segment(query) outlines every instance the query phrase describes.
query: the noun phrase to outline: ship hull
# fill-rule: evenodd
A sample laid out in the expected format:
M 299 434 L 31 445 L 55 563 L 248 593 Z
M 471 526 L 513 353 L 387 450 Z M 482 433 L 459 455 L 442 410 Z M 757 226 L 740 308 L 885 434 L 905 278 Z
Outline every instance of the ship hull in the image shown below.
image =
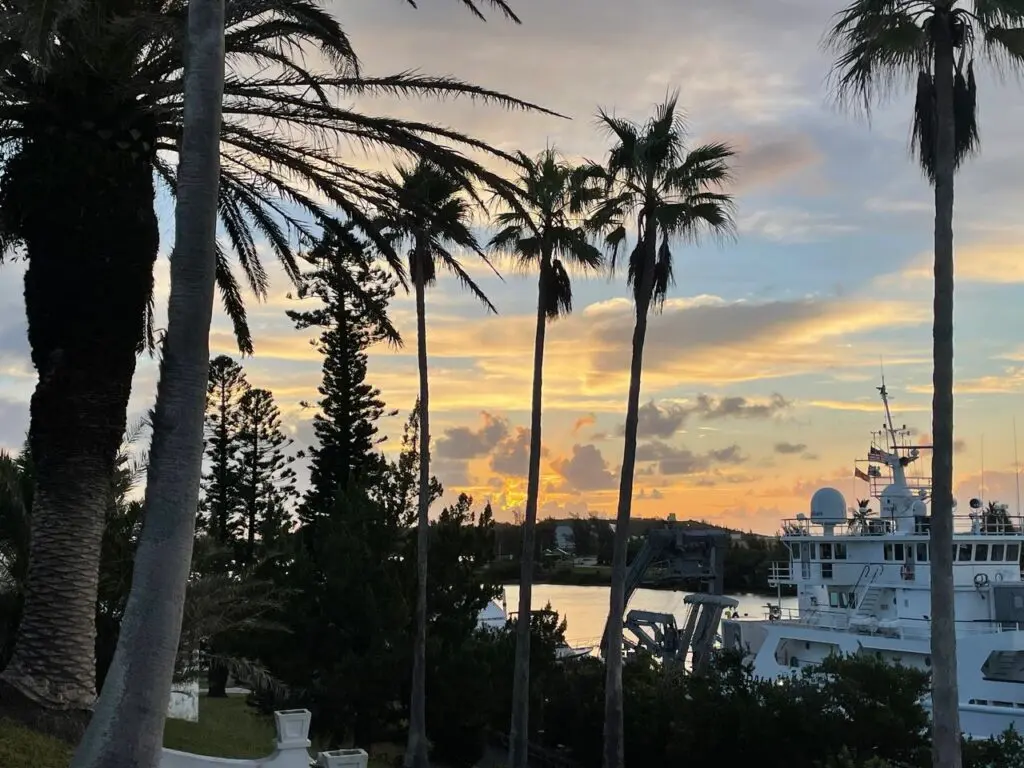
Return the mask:
M 723 620 L 722 625 L 723 648 L 742 651 L 756 677 L 767 679 L 785 678 L 820 663 L 830 655 L 871 655 L 881 660 L 927 671 L 931 665 L 929 637 L 920 632 L 918 637 L 904 637 L 893 634 L 851 632 L 813 626 L 807 623 L 794 621 Z M 986 739 L 1000 734 L 1011 726 L 1024 733 L 1024 631 L 1015 628 L 1010 630 L 960 633 L 957 639 L 958 682 L 962 733 L 969 738 Z M 927 696 L 921 704 L 930 711 L 930 700 Z

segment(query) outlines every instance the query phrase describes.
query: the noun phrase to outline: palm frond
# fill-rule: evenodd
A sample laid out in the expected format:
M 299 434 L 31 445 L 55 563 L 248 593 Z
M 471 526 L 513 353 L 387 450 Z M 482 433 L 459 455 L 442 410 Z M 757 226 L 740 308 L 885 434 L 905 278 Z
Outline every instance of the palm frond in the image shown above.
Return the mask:
M 692 148 L 687 148 L 685 124 L 678 109 L 676 95 L 672 93 L 643 125 L 617 120 L 600 111 L 599 116 L 617 142 L 610 150 L 605 174 L 609 192 L 595 212 L 591 224 L 604 233 L 612 273 L 627 242 L 627 224 L 635 222 L 636 238 L 627 258 L 627 284 L 633 289 L 637 312 L 646 312 L 652 301 L 656 308 L 662 303 L 672 282 L 672 240 L 698 241 L 703 235 L 726 236 L 734 232 L 733 197 L 720 190 L 732 179 L 729 164 L 735 153 L 728 144 L 714 143 Z
M 1020 26 L 1011 27 L 1001 26 L 994 26 L 984 29 L 983 41 L 986 53 L 991 61 L 1002 70 L 1008 70 L 1019 75 L 1024 68 L 1024 19 L 1014 19 Z
M 490 5 L 498 10 L 508 19 L 517 24 L 521 24 L 521 21 L 513 11 L 510 5 L 503 0 L 486 0 Z M 481 11 L 477 0 L 459 0 L 463 6 L 467 8 L 474 16 L 481 20 L 487 20 Z M 418 7 L 415 0 L 405 0 L 409 5 L 415 8 Z
M 923 71 L 918 74 L 918 84 L 915 102 L 911 136 L 911 151 L 928 180 L 934 185 L 936 178 L 937 131 L 938 119 L 934 78 L 930 72 Z M 965 74 L 960 68 L 955 74 L 953 99 L 954 117 L 954 167 L 959 168 L 963 161 L 977 149 L 980 140 L 977 119 L 977 89 L 972 62 L 968 62 Z
M 217 278 L 243 352 L 251 346 L 241 302 L 240 281 L 229 274 L 235 261 L 250 289 L 258 298 L 266 294 L 267 280 L 256 241 L 265 238 L 294 284 L 301 280 L 295 245 L 313 242 L 340 212 L 362 230 L 403 281 L 403 261 L 375 226 L 377 208 L 390 206 L 388 187 L 344 157 L 350 148 L 370 152 L 382 150 L 433 163 L 459 178 L 464 192 L 472 198 L 478 182 L 512 196 L 509 183 L 463 152 L 471 150 L 512 161 L 513 156 L 461 132 L 436 124 L 367 114 L 346 105 L 357 96 L 465 98 L 510 109 L 557 114 L 537 104 L 456 79 L 406 71 L 383 77 L 364 77 L 351 42 L 335 17 L 317 0 L 228 0 L 226 11 L 226 52 L 228 67 L 225 90 L 219 213 L 226 243 Z M 150 146 L 155 173 L 173 193 L 182 116 L 187 1 L 160 0 L 155 7 L 112 8 L 111 1 L 52 0 L 23 5 L 42 21 L 36 23 L 27 11 L 0 14 L 0 149 L 17 152 L 21 142 L 54 115 L 54 95 L 96 92 L 98 82 L 109 103 L 93 104 L 98 122 L 126 110 L 141 122 L 155 121 L 155 142 Z M 518 22 L 505 0 L 490 0 L 490 7 Z M 4 246 L 16 244 L 16 236 L 0 226 Z M 34 36 L 45 41 L 50 51 L 47 58 L 39 45 L 27 42 Z M 319 67 L 306 64 L 307 53 L 320 53 Z M 72 9 L 80 9 L 83 23 L 71 23 Z M 476 14 L 483 4 L 462 0 Z
M 864 112 L 869 117 L 874 102 L 891 92 L 907 86 L 921 69 L 927 69 L 929 41 L 915 9 L 901 0 L 856 0 L 836 15 L 834 23 L 823 40 L 823 47 L 836 57 L 829 75 L 829 80 L 835 99 L 840 105 Z

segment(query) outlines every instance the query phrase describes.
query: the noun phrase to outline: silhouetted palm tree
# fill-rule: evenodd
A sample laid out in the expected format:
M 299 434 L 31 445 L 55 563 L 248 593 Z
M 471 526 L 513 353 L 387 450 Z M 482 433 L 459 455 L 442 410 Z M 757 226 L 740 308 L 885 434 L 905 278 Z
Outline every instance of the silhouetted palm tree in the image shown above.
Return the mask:
M 832 73 L 839 100 L 869 110 L 877 98 L 898 87 L 916 85 L 913 124 L 913 149 L 922 168 L 934 187 L 935 212 L 934 241 L 933 400 L 932 508 L 931 547 L 933 759 L 937 768 L 961 765 L 955 641 L 954 595 L 952 566 L 953 502 L 953 304 L 954 273 L 953 228 L 954 177 L 957 167 L 978 145 L 975 80 L 972 59 L 976 40 L 984 42 L 986 52 L 1000 63 L 1019 69 L 1024 62 L 1024 4 L 1017 0 L 856 0 L 839 13 L 825 41 L 837 56 Z
M 86 707 L 93 698 L 93 611 L 104 506 L 125 421 L 137 354 L 153 337 L 153 269 L 159 246 L 155 206 L 157 178 L 173 195 L 178 182 L 176 157 L 182 136 L 186 0 L 74 1 L 0 0 L 0 248 L 20 246 L 28 260 L 25 293 L 30 345 L 39 380 L 31 405 L 30 439 L 37 466 L 33 546 L 20 639 L 4 679 L 30 697 L 53 706 Z M 233 251 L 253 292 L 263 296 L 268 284 L 256 241 L 264 238 L 293 280 L 300 280 L 293 242 L 313 238 L 338 210 L 365 227 L 367 212 L 384 192 L 375 177 L 339 154 L 338 144 L 393 149 L 432 160 L 459 174 L 491 175 L 446 145 L 488 149 L 482 143 L 436 125 L 363 114 L 346 105 L 354 96 L 459 94 L 521 108 L 530 105 L 456 80 L 405 73 L 377 78 L 364 76 L 344 30 L 315 0 L 229 0 L 226 7 L 226 47 L 230 69 L 226 80 L 218 208 L 226 245 L 217 252 L 217 281 L 243 351 L 251 349 L 239 282 L 232 273 L 228 254 Z M 319 64 L 312 69 L 303 54 L 315 51 Z M 378 245 L 399 264 L 382 240 Z M 490 3 L 510 15 L 503 2 Z
M 641 125 L 600 112 L 600 120 L 614 142 L 604 172 L 609 195 L 596 211 L 595 224 L 607 231 L 606 242 L 612 253 L 612 268 L 627 238 L 627 228 L 635 227 L 637 241 L 629 254 L 627 280 L 632 289 L 636 313 L 615 534 L 606 653 L 606 703 L 604 768 L 621 768 L 623 761 L 622 619 L 625 608 L 626 564 L 636 450 L 643 352 L 650 309 L 660 307 L 673 280 L 672 243 L 679 240 L 695 241 L 703 234 L 726 235 L 734 231 L 731 196 L 721 191 L 730 179 L 729 163 L 735 152 L 724 142 L 687 148 L 685 127 L 677 110 L 677 97 L 673 95 L 657 108 L 653 117 Z
M 426 733 L 425 700 L 428 550 L 429 522 L 428 514 L 431 495 L 429 443 L 429 389 L 425 297 L 426 288 L 435 283 L 439 267 L 451 273 L 492 312 L 497 310 L 462 265 L 452 247 L 473 252 L 486 263 L 490 264 L 470 228 L 471 203 L 468 198 L 473 193 L 460 178 L 429 161 L 421 161 L 412 167 L 398 167 L 396 176 L 389 180 L 393 190 L 394 204 L 381 220 L 382 230 L 392 243 L 408 248 L 408 268 L 415 294 L 417 326 L 417 354 L 419 373 L 419 482 L 417 528 L 417 596 L 408 742 L 405 757 L 406 768 L 426 768 L 428 761 Z
M 209 337 L 215 289 L 221 122 L 225 81 L 225 0 L 189 0 L 183 123 L 175 217 L 175 249 L 171 261 L 168 321 L 153 419 L 152 452 L 148 462 L 144 522 L 134 560 L 132 583 L 113 659 L 89 725 L 73 757 L 72 768 L 157 768 L 160 761 L 164 723 L 179 651 L 184 606 L 191 565 L 204 447 L 204 433 L 209 364 Z
M 491 247 L 512 256 L 520 267 L 538 271 L 538 299 L 534 354 L 530 447 L 526 507 L 523 528 L 521 571 L 509 760 L 510 768 L 525 768 L 527 756 L 529 703 L 531 602 L 541 454 L 543 367 L 547 323 L 572 310 L 572 286 L 569 272 L 574 266 L 593 271 L 602 265 L 602 252 L 590 243 L 582 221 L 585 210 L 600 198 L 601 189 L 594 184 L 595 173 L 586 167 L 573 167 L 549 147 L 535 159 L 519 154 L 521 168 L 516 180 L 522 209 L 500 213 L 494 219 L 499 231 L 490 242 Z

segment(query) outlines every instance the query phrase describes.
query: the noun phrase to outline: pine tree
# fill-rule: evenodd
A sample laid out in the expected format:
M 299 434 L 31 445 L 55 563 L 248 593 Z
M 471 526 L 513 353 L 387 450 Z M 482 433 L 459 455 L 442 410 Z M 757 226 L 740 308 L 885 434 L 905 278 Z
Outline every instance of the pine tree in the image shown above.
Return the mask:
M 243 368 L 230 357 L 222 355 L 211 360 L 208 380 L 205 437 L 205 459 L 209 469 L 204 475 L 197 528 L 206 531 L 217 544 L 226 546 L 237 537 L 242 522 L 240 505 L 240 479 L 236 459 L 238 448 L 238 434 L 241 422 L 240 401 L 250 389 Z
M 345 225 L 329 231 L 307 258 L 312 267 L 299 294 L 300 298 L 316 297 L 322 306 L 306 311 L 287 311 L 288 316 L 300 330 L 315 327 L 323 330 L 311 343 L 323 357 L 322 380 L 318 390 L 320 396 L 316 404 L 302 403 L 306 407 L 315 407 L 317 412 L 313 419 L 318 445 L 311 450 L 310 487 L 300 515 L 307 521 L 332 513 L 353 482 L 365 483 L 369 476 L 380 471 L 382 458 L 375 448 L 385 439 L 379 435 L 377 423 L 382 417 L 396 415 L 397 411 L 388 411 L 379 390 L 367 382 L 367 349 L 382 341 L 399 342 L 399 337 L 386 315 L 387 304 L 395 293 L 396 281 L 375 265 L 364 242 L 354 235 L 351 226 Z
M 240 482 L 239 488 L 245 534 L 245 545 L 239 558 L 243 563 L 252 564 L 257 554 L 257 537 L 264 552 L 271 548 L 290 526 L 291 507 L 296 497 L 296 474 L 292 466 L 297 454 L 287 452 L 294 441 L 283 433 L 280 412 L 269 389 L 253 388 L 244 393 L 239 401 L 240 419 L 238 437 L 238 450 L 235 459 Z

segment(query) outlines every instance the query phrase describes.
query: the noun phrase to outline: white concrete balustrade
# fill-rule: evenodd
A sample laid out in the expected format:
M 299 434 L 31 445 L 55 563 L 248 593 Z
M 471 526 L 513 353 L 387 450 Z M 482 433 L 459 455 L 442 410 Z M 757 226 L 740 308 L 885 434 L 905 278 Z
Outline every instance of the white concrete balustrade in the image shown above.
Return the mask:
M 278 711 L 274 713 L 276 732 L 274 750 L 267 757 L 252 759 L 234 759 L 203 756 L 164 748 L 159 768 L 310 768 L 309 748 L 311 743 L 308 737 L 312 714 L 306 709 Z M 345 749 L 322 752 L 317 755 L 316 765 L 320 768 L 368 768 L 368 754 L 360 749 Z

